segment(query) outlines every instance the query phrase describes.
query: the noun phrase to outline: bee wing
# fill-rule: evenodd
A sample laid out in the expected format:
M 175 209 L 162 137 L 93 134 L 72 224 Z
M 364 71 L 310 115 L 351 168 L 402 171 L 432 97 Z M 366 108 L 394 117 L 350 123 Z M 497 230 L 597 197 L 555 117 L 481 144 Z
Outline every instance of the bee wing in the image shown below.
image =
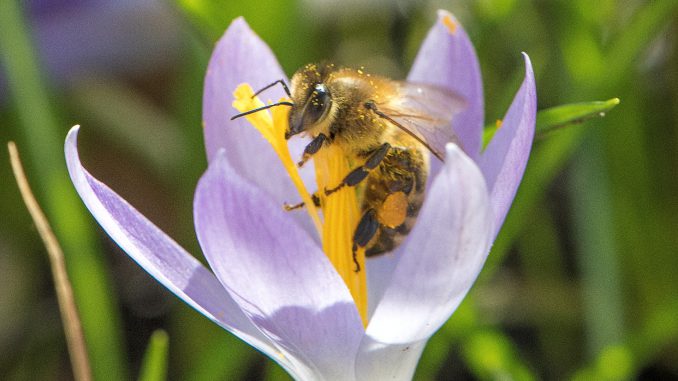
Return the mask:
M 376 105 L 379 110 L 378 114 L 419 141 L 431 151 L 438 158 L 443 162 L 445 146 L 448 142 L 460 143 L 451 125 L 453 117 L 466 108 L 466 99 L 446 89 L 430 85 L 407 82 L 398 82 L 397 95 L 385 102 Z

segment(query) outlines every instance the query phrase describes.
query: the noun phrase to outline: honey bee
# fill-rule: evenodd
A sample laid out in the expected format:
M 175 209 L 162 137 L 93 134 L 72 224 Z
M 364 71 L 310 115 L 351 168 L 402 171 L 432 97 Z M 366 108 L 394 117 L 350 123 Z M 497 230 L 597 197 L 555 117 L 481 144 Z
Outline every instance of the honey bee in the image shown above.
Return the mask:
M 306 65 L 296 72 L 291 79 L 291 91 L 283 80 L 278 80 L 258 91 L 255 95 L 277 84 L 282 86 L 292 101 L 275 103 L 234 116 L 235 118 L 275 106 L 285 105 L 291 107 L 285 139 L 303 133 L 313 138 L 306 147 L 298 164 L 300 167 L 325 145 L 337 145 L 351 163 L 362 163 L 345 176 L 340 184 L 323 190 L 327 197 L 343 187 L 360 187 L 361 217 L 353 235 L 353 254 L 357 272 L 361 270 L 355 257 L 358 248 L 364 248 L 367 257 L 380 255 L 394 250 L 411 230 L 423 202 L 429 164 L 429 151 L 439 160 L 444 160 L 444 147 L 447 142 L 458 142 L 451 126 L 452 117 L 464 108 L 464 100 L 451 92 L 434 86 L 394 80 L 366 73 L 362 70 L 338 67 L 331 63 Z M 286 205 L 287 210 L 303 207 L 303 203 L 291 206 Z M 315 193 L 312 199 L 320 207 L 320 197 Z

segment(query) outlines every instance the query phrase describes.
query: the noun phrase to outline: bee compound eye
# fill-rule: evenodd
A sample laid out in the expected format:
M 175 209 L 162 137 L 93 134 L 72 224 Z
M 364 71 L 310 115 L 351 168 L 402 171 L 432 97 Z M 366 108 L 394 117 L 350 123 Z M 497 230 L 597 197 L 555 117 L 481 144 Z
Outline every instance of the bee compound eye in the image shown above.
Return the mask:
M 319 98 L 324 98 L 326 95 L 327 97 L 328 91 L 326 85 L 322 83 L 315 85 L 313 93 Z
M 308 104 L 306 108 L 305 117 L 309 119 L 306 120 L 311 123 L 315 123 L 319 121 L 323 116 L 329 107 L 331 101 L 330 97 L 329 92 L 325 84 L 320 83 L 315 86 L 308 101 Z
M 311 99 L 313 106 L 319 109 L 323 109 L 327 105 L 329 101 L 329 93 L 326 85 L 321 83 L 315 86 Z

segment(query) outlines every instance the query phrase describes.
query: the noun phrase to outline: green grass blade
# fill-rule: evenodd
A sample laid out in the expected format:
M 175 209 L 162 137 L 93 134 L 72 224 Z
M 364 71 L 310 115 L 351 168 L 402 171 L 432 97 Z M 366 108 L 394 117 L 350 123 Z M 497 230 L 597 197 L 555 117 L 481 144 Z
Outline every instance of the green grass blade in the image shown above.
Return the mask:
M 651 45 L 652 40 L 656 38 L 659 32 L 666 27 L 668 21 L 675 16 L 678 6 L 678 0 L 664 0 L 662 1 L 650 1 L 637 12 L 632 21 L 622 32 L 617 35 L 607 53 L 605 61 L 611 63 L 605 68 L 608 70 L 606 77 L 614 83 L 624 80 L 637 64 L 638 57 Z
M 22 13 L 21 2 L 14 0 L 0 1 L 0 24 L 2 28 L 0 35 L 0 57 L 8 80 L 10 93 L 20 121 L 16 128 L 17 142 L 21 151 L 26 153 L 26 165 L 31 181 L 35 184 L 36 196 L 45 207 L 45 212 L 54 224 L 54 230 L 63 247 L 88 347 L 94 378 L 98 380 L 117 379 L 127 379 L 127 373 L 121 350 L 120 322 L 117 307 L 111 296 L 110 280 L 97 244 L 92 221 L 87 215 L 82 203 L 76 195 L 67 174 L 63 151 L 65 129 L 61 129 L 50 103 L 47 87 L 44 82 L 28 29 Z
M 590 119 L 603 116 L 621 102 L 618 98 L 614 98 L 604 101 L 598 101 L 575 103 L 558 106 L 542 110 L 538 112 L 537 116 L 535 133 L 537 138 L 541 137 L 560 128 L 580 124 Z M 500 127 L 500 123 L 486 126 L 483 133 L 483 147 L 487 146 L 496 132 Z
M 607 101 L 583 103 L 560 106 L 540 111 L 537 117 L 537 131 L 551 131 L 551 138 L 537 142 L 533 148 L 524 176 L 506 220 L 489 256 L 486 268 L 493 269 L 495 264 L 500 263 L 515 238 L 522 228 L 525 219 L 531 211 L 538 199 L 544 196 L 543 191 L 563 166 L 580 141 L 585 130 L 580 126 L 573 128 L 551 128 L 557 126 L 563 127 L 568 123 L 581 122 L 597 116 L 610 110 L 620 102 L 616 97 Z M 484 271 L 481 276 L 485 276 L 490 271 Z
M 584 323 L 588 339 L 588 355 L 593 356 L 607 346 L 619 343 L 624 339 L 625 332 L 622 284 L 618 244 L 614 237 L 614 219 L 609 178 L 604 166 L 599 139 L 589 139 L 585 143 L 573 164 L 570 189 L 571 207 L 573 211 L 575 244 L 577 249 L 577 259 L 581 273 L 583 290 L 582 301 L 584 312 Z
M 524 381 L 531 381 L 536 379 L 527 366 L 523 364 L 517 351 L 511 340 L 501 332 L 494 329 L 487 328 L 477 330 L 466 338 L 462 347 L 462 351 L 467 363 L 476 376 L 482 380 L 498 380 L 502 379 Z
M 619 98 L 613 98 L 606 101 L 598 101 L 568 104 L 554 107 L 542 110 L 538 113 L 536 123 L 536 134 L 539 136 L 553 131 L 557 129 L 576 124 L 580 124 L 590 119 L 605 116 L 605 113 L 612 109 L 620 103 Z
M 151 337 L 142 362 L 140 373 L 138 380 L 141 381 L 162 381 L 167 379 L 168 356 L 169 346 L 169 336 L 165 331 L 159 329 L 154 332 Z
M 146 163 L 159 173 L 173 172 L 180 174 L 182 164 L 188 160 L 188 154 L 182 138 L 178 123 L 132 87 L 104 77 L 92 77 L 77 82 L 68 93 L 70 104 L 82 111 L 84 117 L 98 127 L 100 133 L 105 134 L 112 141 L 128 147 Z

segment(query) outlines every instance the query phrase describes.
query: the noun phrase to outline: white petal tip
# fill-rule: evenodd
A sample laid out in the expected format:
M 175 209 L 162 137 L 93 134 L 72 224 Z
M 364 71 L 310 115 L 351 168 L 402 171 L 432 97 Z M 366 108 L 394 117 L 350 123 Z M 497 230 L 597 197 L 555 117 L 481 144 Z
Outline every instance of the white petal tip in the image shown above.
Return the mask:
M 438 9 L 437 12 L 438 18 L 441 19 L 446 18 L 444 17 L 449 17 L 456 21 L 456 17 L 450 12 L 444 9 Z
M 228 30 L 235 27 L 240 28 L 246 28 L 250 29 L 248 24 L 243 16 L 236 17 L 238 18 L 233 19 L 231 23 L 227 29 Z
M 446 146 L 446 161 L 450 160 L 454 160 L 456 158 L 460 155 L 461 155 L 463 150 L 456 144 L 454 143 L 447 143 Z
M 529 70 L 531 73 L 533 71 L 532 66 L 531 60 L 529 56 L 526 52 L 521 52 L 521 53 L 523 56 L 525 62 L 526 68 L 526 70 L 530 69 Z
M 64 145 L 67 162 L 73 158 L 70 156 L 75 155 L 77 158 L 77 139 L 80 127 L 79 125 L 74 125 L 68 132 L 65 141 Z
M 79 133 L 80 125 L 75 124 L 77 125 L 72 126 L 68 132 L 67 136 L 69 136 L 73 134 L 77 135 L 78 131 Z

